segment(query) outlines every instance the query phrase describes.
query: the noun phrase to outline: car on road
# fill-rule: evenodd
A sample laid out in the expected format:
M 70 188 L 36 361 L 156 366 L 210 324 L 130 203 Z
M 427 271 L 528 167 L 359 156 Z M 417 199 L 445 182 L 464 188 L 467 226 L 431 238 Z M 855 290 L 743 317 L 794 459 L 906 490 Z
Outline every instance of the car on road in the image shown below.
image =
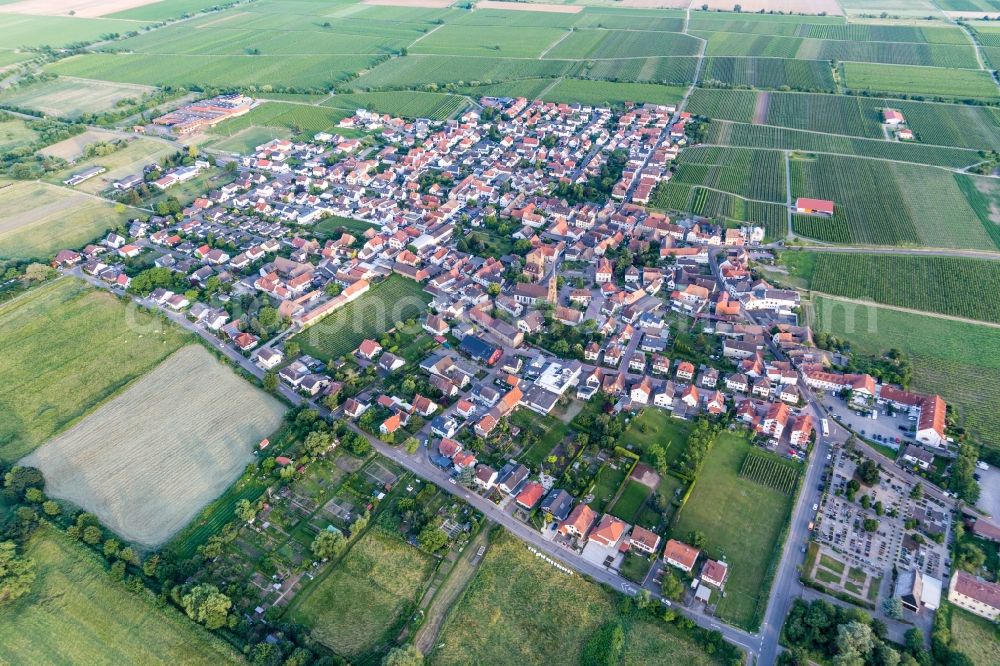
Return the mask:
M 812 509 L 814 510 L 812 511 L 817 511 L 819 507 L 818 504 L 819 503 L 814 503 Z

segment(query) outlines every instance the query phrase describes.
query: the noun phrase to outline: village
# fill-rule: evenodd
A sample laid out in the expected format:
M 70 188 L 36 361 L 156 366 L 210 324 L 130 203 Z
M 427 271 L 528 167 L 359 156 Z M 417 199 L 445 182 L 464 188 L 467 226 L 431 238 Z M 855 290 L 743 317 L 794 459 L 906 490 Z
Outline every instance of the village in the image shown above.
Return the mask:
M 675 528 L 702 468 L 698 442 L 733 436 L 753 447 L 739 475 L 790 498 L 780 521 L 794 521 L 786 541 L 766 545 L 793 578 L 797 559 L 803 584 L 896 621 L 928 627 L 942 595 L 992 620 L 1000 611 L 1000 585 L 972 577 L 948 561 L 956 503 L 923 473 L 955 452 L 945 401 L 850 371 L 841 353 L 818 346 L 801 314 L 800 292 L 771 285 L 754 266 L 774 259 L 760 226 L 730 227 L 695 217 L 676 219 L 644 207 L 687 141 L 688 115 L 670 106 L 634 105 L 623 110 L 507 98 L 482 98 L 480 108 L 452 121 L 406 120 L 359 110 L 340 126 L 366 132 L 363 139 L 322 132 L 309 141 L 274 140 L 227 164 L 228 180 L 173 215 L 153 215 L 80 250 L 63 249 L 54 265 L 180 318 L 253 366 L 266 389 L 296 394 L 357 433 L 400 448 L 527 527 L 568 557 L 597 567 L 670 603 L 727 620 L 727 583 L 748 574 L 729 546 Z M 213 101 L 159 123 L 186 132 L 221 113 L 243 112 L 250 100 Z M 153 184 L 162 191 L 210 166 L 201 160 L 157 174 Z M 830 217 L 834 202 L 800 198 L 795 211 Z M 996 542 L 1000 529 L 980 518 L 977 532 Z M 884 614 L 883 601 L 901 598 L 904 612 Z M 808 514 L 808 529 L 796 523 L 795 498 Z M 771 584 L 756 581 L 765 608 Z M 812 454 L 818 477 L 804 472 Z

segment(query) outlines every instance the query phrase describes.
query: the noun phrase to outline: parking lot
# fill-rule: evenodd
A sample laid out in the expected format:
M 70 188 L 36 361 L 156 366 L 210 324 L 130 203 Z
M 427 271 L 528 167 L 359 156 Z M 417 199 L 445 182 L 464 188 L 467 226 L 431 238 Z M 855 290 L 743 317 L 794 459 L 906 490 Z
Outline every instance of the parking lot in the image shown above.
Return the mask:
M 823 403 L 839 421 L 868 440 L 897 449 L 909 442 L 913 442 L 912 436 L 915 423 L 907 414 L 898 412 L 894 415 L 887 414 L 883 406 L 876 406 L 878 414 L 876 419 L 862 415 L 849 408 L 846 401 L 836 396 L 828 395 L 823 399 Z

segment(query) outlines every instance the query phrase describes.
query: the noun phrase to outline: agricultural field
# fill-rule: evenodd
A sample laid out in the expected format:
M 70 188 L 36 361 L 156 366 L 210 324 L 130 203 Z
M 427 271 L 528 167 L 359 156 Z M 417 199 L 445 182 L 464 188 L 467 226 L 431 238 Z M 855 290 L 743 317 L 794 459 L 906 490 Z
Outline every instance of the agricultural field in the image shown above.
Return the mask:
M 310 629 L 312 637 L 341 656 L 353 660 L 383 647 L 412 610 L 434 569 L 434 559 L 395 536 L 376 528 L 370 530 L 355 543 L 345 557 L 306 591 L 296 599 L 290 613 L 292 618 Z
M 722 619 L 749 630 L 755 630 L 759 625 L 766 606 L 771 580 L 792 505 L 792 496 L 741 476 L 742 464 L 753 449 L 745 437 L 726 432 L 721 434 L 707 456 L 687 502 L 681 510 L 672 532 L 676 538 L 685 539 L 692 531 L 699 531 L 707 537 L 704 550 L 709 557 L 726 560 L 730 566 L 730 577 L 726 587 L 726 595 L 718 604 L 717 615 Z M 754 529 L 747 529 L 748 524 L 754 525 Z
M 52 80 L 16 88 L 0 93 L 0 105 L 7 105 L 39 111 L 49 116 L 65 118 L 75 120 L 86 114 L 95 114 L 107 111 L 131 101 L 137 102 L 154 91 L 152 87 L 140 85 L 58 78 Z
M 469 663 L 518 666 L 525 664 L 579 664 L 589 638 L 615 614 L 615 597 L 595 584 L 560 572 L 530 553 L 522 543 L 502 531 L 495 538 L 476 574 L 445 620 L 438 646 L 427 658 L 433 666 L 465 665 Z M 707 654 L 673 627 L 639 618 L 623 618 L 626 637 L 622 655 L 611 662 L 637 666 L 662 660 L 699 666 L 720 663 L 720 659 Z
M 815 301 L 811 323 L 815 330 L 825 332 L 850 342 L 855 351 L 866 354 L 880 354 L 894 348 L 902 350 L 910 356 L 914 368 L 910 389 L 939 394 L 957 409 L 959 423 L 984 444 L 995 448 L 1000 435 L 1000 416 L 995 407 L 995 388 L 1000 380 L 1000 360 L 993 350 L 1000 348 L 1000 329 L 871 306 L 856 305 L 828 297 L 819 297 Z
M 264 86 L 279 83 L 290 87 L 324 88 L 334 85 L 379 62 L 385 56 L 369 55 L 347 55 L 334 58 L 322 55 L 263 55 L 250 57 L 246 55 L 177 55 L 169 57 L 174 66 L 164 68 L 164 56 L 156 54 L 122 54 L 88 53 L 64 59 L 46 66 L 46 70 L 60 75 L 155 86 L 191 87 L 198 86 Z
M 996 245 L 968 202 L 953 174 L 936 168 L 911 164 L 825 155 L 795 155 L 791 159 L 792 196 L 828 199 L 836 203 L 833 219 L 799 215 L 794 216 L 795 233 L 826 242 L 880 245 L 921 245 L 931 247 L 994 249 Z M 944 219 L 951 221 L 946 225 L 939 223 Z
M 70 175 L 92 166 L 103 166 L 107 171 L 91 178 L 74 187 L 75 191 L 96 194 L 111 187 L 114 182 L 129 175 L 141 175 L 146 165 L 159 162 L 162 158 L 176 151 L 176 149 L 160 141 L 136 138 L 130 140 L 126 147 L 104 156 L 82 160 L 71 167 L 55 174 L 52 178 L 54 183 L 59 183 Z
M 285 408 L 280 403 L 245 381 L 197 344 L 181 349 L 110 401 L 24 459 L 24 463 L 41 469 L 46 479 L 46 493 L 88 510 L 124 539 L 150 548 L 162 545 L 235 480 L 252 458 L 253 446 L 279 426 Z
M 667 86 L 655 84 L 631 83 L 574 79 L 563 79 L 547 89 L 543 96 L 544 100 L 561 103 L 601 106 L 616 106 L 629 102 L 640 102 L 666 105 L 677 104 L 683 97 L 686 89 L 678 86 Z
M 114 140 L 117 136 L 112 132 L 100 129 L 89 129 L 67 139 L 47 146 L 38 151 L 42 155 L 61 158 L 69 162 L 73 162 L 81 157 L 84 153 L 86 146 L 94 143 Z
M 949 69 L 934 67 L 917 67 L 847 62 L 842 64 L 842 74 L 845 87 L 855 91 L 898 93 L 910 95 L 923 95 L 965 99 L 995 98 L 1000 91 L 988 72 L 976 69 Z
M 256 147 L 275 139 L 292 139 L 292 132 L 290 128 L 284 127 L 263 126 L 259 127 L 254 126 L 237 131 L 233 134 L 223 138 L 210 140 L 211 149 L 244 155 L 252 154 Z
M 158 318 L 129 310 L 122 302 L 106 292 L 98 291 L 75 279 L 63 278 L 35 288 L 16 299 L 0 305 L 0 345 L 7 352 L 0 361 L 0 373 L 9 380 L 0 385 L 0 459 L 11 462 L 29 453 L 51 437 L 71 425 L 100 404 L 155 366 L 189 340 L 187 334 Z M 136 328 L 129 329 L 130 320 Z
M 699 185 L 706 188 L 720 190 L 748 199 L 767 202 L 784 203 L 787 197 L 786 189 L 784 155 L 778 151 L 735 148 L 693 147 L 682 151 L 677 160 L 678 168 L 671 182 L 683 185 Z
M 2 13 L 3 6 L 0 4 L 0 43 L 6 47 L 31 48 L 44 46 L 59 47 L 76 43 L 97 41 L 104 35 L 123 33 L 141 28 L 143 24 L 138 22 L 99 18 L 88 18 L 64 16 L 46 16 L 22 14 Z
M 158 21 L 177 17 L 211 9 L 215 7 L 223 7 L 234 3 L 238 0 L 161 0 L 110 14 L 106 17 L 113 18 L 146 21 Z
M 767 125 L 755 125 L 725 121 L 712 121 L 708 127 L 706 143 L 711 144 L 755 148 L 766 148 L 837 154 L 960 168 L 965 168 L 981 161 L 981 157 L 977 151 L 966 149 L 927 145 L 917 143 L 868 139 L 789 129 Z
M 103 559 L 50 526 L 43 526 L 30 538 L 25 554 L 35 562 L 37 575 L 30 593 L 0 609 L 0 642 L 3 646 L 3 662 L 12 664 L 71 663 L 103 664 L 130 663 L 178 663 L 212 665 L 242 663 L 242 656 L 224 642 L 171 607 L 160 603 L 149 592 L 135 592 L 107 576 Z
M 758 451 L 752 450 L 745 459 L 740 469 L 739 476 L 787 495 L 792 495 L 796 488 L 799 472 L 795 465 L 770 454 Z
M 498 56 L 470 58 L 458 56 L 415 55 L 398 58 L 394 58 L 371 69 L 344 86 L 353 90 L 422 88 L 426 86 L 438 86 L 450 83 L 462 84 L 495 83 L 524 79 L 566 76 L 579 69 L 579 63 L 572 61 L 503 58 Z
M 35 142 L 38 136 L 33 130 L 28 127 L 24 121 L 18 118 L 11 117 L 8 119 L 0 119 L 0 152 L 6 152 L 20 147 L 29 145 Z
M 21 63 L 36 57 L 36 54 L 28 51 L 18 51 L 11 49 L 0 49 L 0 69 Z
M 352 353 L 365 338 L 377 338 L 400 322 L 423 315 L 430 298 L 419 283 L 394 274 L 381 283 L 375 285 L 365 294 L 294 337 L 304 352 L 322 359 L 329 360 Z
M 759 88 L 764 89 L 789 89 L 807 91 L 822 91 L 833 92 L 836 88 L 829 62 L 818 60 L 796 60 L 784 58 L 746 57 L 730 57 L 714 56 L 707 58 L 703 66 L 702 81 L 707 84 L 720 83 L 726 86 Z
M 0 180 L 0 258 L 48 259 L 61 249 L 69 247 L 80 247 L 129 218 L 129 210 L 120 210 L 111 204 L 65 188 L 35 181 L 19 181 L 11 183 Z
M 950 610 L 950 624 L 952 639 L 960 651 L 970 658 L 974 666 L 990 666 L 996 663 L 996 655 L 1000 648 L 1000 636 L 996 625 L 983 618 L 979 617 L 960 608 L 952 606 Z
M 956 175 L 955 178 L 958 185 L 965 195 L 968 202 L 997 246 L 1000 247 L 1000 184 L 995 180 L 980 177 Z
M 277 130 L 274 138 L 281 135 L 281 131 L 290 131 L 294 134 L 305 134 L 311 136 L 317 132 L 334 130 L 338 122 L 351 114 L 343 110 L 286 102 L 266 102 L 254 108 L 247 114 L 221 122 L 208 130 L 212 135 L 233 136 L 247 129 L 272 128 Z
M 460 115 L 460 112 L 469 106 L 469 101 L 465 97 L 457 95 L 411 91 L 395 91 L 390 92 L 339 94 L 324 102 L 323 106 L 337 107 L 353 113 L 357 109 L 361 108 L 398 117 L 443 120 Z
M 627 58 L 659 56 L 696 56 L 700 48 L 698 40 L 690 36 L 679 33 L 658 32 L 653 39 L 645 31 L 602 30 L 576 30 L 570 34 L 563 33 L 563 39 L 545 53 L 545 58 L 562 59 L 594 59 Z
M 539 57 L 547 45 L 555 43 L 565 36 L 566 32 L 557 28 L 521 26 L 515 30 L 503 30 L 493 26 L 457 25 L 446 24 L 431 31 L 410 46 L 408 50 L 415 54 L 421 54 L 529 58 Z
M 797 265 L 807 265 L 806 271 L 796 271 L 796 276 L 805 278 L 810 289 L 825 294 L 863 300 L 971 319 L 1000 323 L 1000 261 L 947 257 L 857 254 L 808 253 L 806 257 L 795 257 Z

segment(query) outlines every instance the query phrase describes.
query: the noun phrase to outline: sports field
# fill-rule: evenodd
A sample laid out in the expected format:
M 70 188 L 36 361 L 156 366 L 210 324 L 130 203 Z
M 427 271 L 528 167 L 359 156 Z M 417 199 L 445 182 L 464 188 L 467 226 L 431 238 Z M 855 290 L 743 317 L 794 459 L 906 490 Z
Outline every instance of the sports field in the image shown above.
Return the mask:
M 880 354 L 894 348 L 908 353 L 913 363 L 912 389 L 939 394 L 957 409 L 959 422 L 988 447 L 1000 437 L 1000 416 L 995 407 L 995 388 L 1000 380 L 1000 357 L 993 351 L 1000 348 L 1000 329 L 891 310 L 883 307 L 854 305 L 831 298 L 821 297 L 816 299 L 812 323 L 815 329 L 849 341 L 853 349 L 864 354 Z
M 103 81 L 59 78 L 22 87 L 0 94 L 0 104 L 7 104 L 39 111 L 50 116 L 66 118 L 75 120 L 86 114 L 94 114 L 110 110 L 127 99 L 137 101 L 155 90 L 151 87 L 133 84 L 113 83 Z
M 36 288 L 0 306 L 0 345 L 5 351 L 0 360 L 0 374 L 7 380 L 0 385 L 0 460 L 13 461 L 29 453 L 55 434 L 63 430 L 166 358 L 189 339 L 181 330 L 128 307 L 110 294 L 96 290 L 73 278 L 64 278 Z
M 606 622 L 615 618 L 615 597 L 600 587 L 575 575 L 565 574 L 530 553 L 524 544 L 505 532 L 496 536 L 476 574 L 446 619 L 440 635 L 439 646 L 429 655 L 429 663 L 438 666 L 474 663 L 504 665 L 543 664 L 579 664 L 590 640 Z M 672 627 L 639 619 L 623 621 L 626 638 L 620 654 L 608 654 L 606 663 L 637 665 L 651 663 L 683 663 L 698 666 L 719 663 L 717 659 L 701 650 L 695 643 Z
M 294 620 L 311 629 L 312 637 L 344 658 L 354 659 L 384 647 L 418 599 L 433 570 L 433 559 L 395 536 L 381 531 L 377 527 L 368 531 L 333 569 L 321 575 L 320 580 L 297 598 L 290 612 Z
M 149 547 L 159 546 L 191 520 L 201 508 L 223 492 L 243 472 L 257 443 L 279 426 L 285 407 L 232 372 L 199 345 L 191 345 L 178 351 L 115 398 L 25 458 L 24 463 L 41 469 L 46 479 L 46 492 L 53 497 L 67 500 L 97 515 L 102 523 L 127 540 Z
M 393 274 L 384 281 L 374 286 L 361 297 L 327 316 L 292 339 L 300 344 L 303 351 L 318 358 L 328 360 L 352 353 L 365 338 L 377 338 L 400 322 L 423 315 L 431 298 L 416 281 Z
M 107 230 L 128 218 L 128 211 L 116 212 L 114 205 L 61 187 L 39 182 L 20 181 L 12 183 L 0 180 L 0 258 L 29 258 L 47 260 L 60 249 L 81 247 Z
M 157 664 L 183 663 L 209 666 L 243 663 L 242 656 L 221 640 L 191 621 L 174 608 L 158 604 L 149 592 L 136 593 L 108 577 L 103 559 L 51 527 L 41 527 L 27 544 L 26 555 L 35 561 L 37 576 L 30 593 L 11 604 L 0 607 L 0 661 L 10 664 L 96 664 L 108 665 L 128 663 Z
M 774 570 L 780 553 L 782 533 L 788 521 L 792 505 L 792 496 L 739 475 L 742 465 L 752 448 L 745 437 L 726 432 L 720 435 L 707 456 L 687 502 L 681 510 L 672 532 L 674 538 L 686 540 L 691 532 L 697 531 L 705 534 L 706 544 L 703 550 L 709 557 L 726 560 L 731 568 L 725 596 L 719 603 L 716 614 L 722 619 L 749 630 L 756 630 L 763 616 Z

